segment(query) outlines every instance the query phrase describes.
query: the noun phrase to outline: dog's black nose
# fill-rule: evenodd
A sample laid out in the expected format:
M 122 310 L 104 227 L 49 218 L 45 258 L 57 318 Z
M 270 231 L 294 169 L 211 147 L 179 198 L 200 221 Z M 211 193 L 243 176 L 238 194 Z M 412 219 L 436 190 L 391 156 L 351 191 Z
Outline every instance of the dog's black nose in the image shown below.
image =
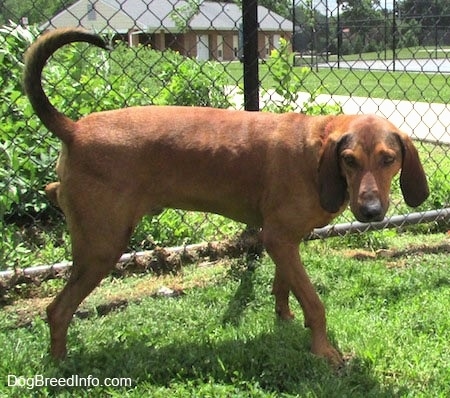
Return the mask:
M 373 200 L 366 201 L 360 208 L 359 212 L 361 217 L 361 221 L 365 222 L 369 222 L 380 221 L 384 218 L 384 212 L 381 203 L 379 199 L 371 199 Z

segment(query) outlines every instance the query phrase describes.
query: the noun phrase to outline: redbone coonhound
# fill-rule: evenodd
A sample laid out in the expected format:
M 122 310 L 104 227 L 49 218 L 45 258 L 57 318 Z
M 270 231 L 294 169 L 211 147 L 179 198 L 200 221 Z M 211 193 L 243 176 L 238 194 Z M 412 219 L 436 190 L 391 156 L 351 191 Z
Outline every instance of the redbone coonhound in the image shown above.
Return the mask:
M 356 218 L 362 222 L 381 221 L 388 209 L 390 185 L 393 176 L 401 170 L 400 183 L 405 201 L 409 206 L 418 206 L 428 197 L 428 189 L 425 174 L 411 139 L 386 120 L 375 116 L 308 116 L 294 113 L 276 114 L 193 107 L 147 106 L 94 113 L 75 121 L 57 111 L 50 103 L 42 88 L 41 74 L 47 60 L 59 47 L 72 42 L 87 42 L 106 49 L 103 39 L 80 29 L 58 29 L 41 36 L 27 51 L 24 75 L 24 88 L 38 117 L 63 143 L 57 166 L 58 182 L 47 185 L 46 192 L 50 198 L 59 204 L 65 214 L 72 242 L 73 268 L 66 286 L 47 308 L 51 337 L 51 355 L 56 358 L 65 358 L 68 326 L 77 307 L 113 267 L 126 247 L 133 230 L 144 214 L 155 215 L 165 207 L 212 212 L 261 228 L 260 238 L 276 266 L 273 288 L 276 312 L 283 320 L 294 317 L 287 302 L 291 290 L 303 309 L 305 324 L 312 331 L 312 352 L 339 366 L 343 357 L 327 339 L 325 310 L 302 264 L 299 254 L 299 243 L 313 228 L 325 225 L 344 210 L 349 203 Z

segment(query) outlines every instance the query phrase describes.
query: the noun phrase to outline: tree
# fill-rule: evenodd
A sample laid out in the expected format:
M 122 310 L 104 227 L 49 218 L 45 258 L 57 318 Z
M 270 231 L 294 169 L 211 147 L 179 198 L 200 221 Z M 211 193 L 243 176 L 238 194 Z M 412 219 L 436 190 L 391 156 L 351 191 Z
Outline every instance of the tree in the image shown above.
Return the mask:
M 258 4 L 263 6 L 286 18 L 290 19 L 292 16 L 292 1 L 288 0 L 281 0 L 283 1 L 275 0 L 258 0 Z
M 348 0 L 344 1 L 340 1 L 343 11 L 341 18 L 341 26 L 348 28 L 351 31 L 349 35 L 352 47 L 354 47 L 352 52 L 374 51 L 384 39 L 384 32 L 380 32 L 380 21 L 385 22 L 385 17 L 380 7 L 380 0 Z
M 291 18 L 292 14 L 292 0 L 257 0 L 258 5 L 263 6 L 272 11 L 286 18 Z M 230 0 L 239 6 L 242 7 L 242 0 Z M 227 2 L 231 1 L 229 0 L 210 0 L 208 1 Z
M 450 2 L 447 0 L 404 0 L 399 2 L 399 17 L 404 23 L 413 24 L 413 20 L 420 26 L 418 39 L 420 43 L 425 45 L 433 43 L 433 44 L 437 45 L 439 40 L 440 32 L 441 31 L 447 30 L 450 23 Z
M 344 16 L 347 16 L 353 20 L 365 20 L 370 19 L 379 13 L 374 9 L 380 6 L 380 0 L 337 0 L 342 5 L 344 12 Z
M 415 19 L 420 22 L 424 26 L 449 26 L 450 22 L 450 2 L 447 0 L 404 0 L 399 2 L 400 17 L 404 19 Z
M 295 51 L 303 52 L 306 51 L 324 52 L 328 50 L 327 36 L 326 29 L 330 27 L 327 23 L 326 16 L 324 15 L 316 8 L 311 0 L 304 0 L 296 4 L 295 11 L 295 26 L 296 32 L 294 36 L 294 45 Z
M 341 6 L 342 4 L 343 12 L 340 19 L 345 23 L 348 23 L 352 25 L 358 25 L 362 28 L 369 28 L 373 25 L 377 23 L 383 16 L 381 8 L 375 9 L 380 6 L 380 0 L 349 0 L 347 1 L 340 1 Z
M 51 0 L 23 0 L 19 1 L 15 0 L 4 0 L 0 2 L 0 24 L 5 24 L 9 19 L 16 23 L 19 23 L 23 17 L 28 18 L 28 23 L 33 24 L 38 24 L 44 22 L 53 16 L 57 11 L 67 7 L 76 0 L 61 0 L 57 1 Z

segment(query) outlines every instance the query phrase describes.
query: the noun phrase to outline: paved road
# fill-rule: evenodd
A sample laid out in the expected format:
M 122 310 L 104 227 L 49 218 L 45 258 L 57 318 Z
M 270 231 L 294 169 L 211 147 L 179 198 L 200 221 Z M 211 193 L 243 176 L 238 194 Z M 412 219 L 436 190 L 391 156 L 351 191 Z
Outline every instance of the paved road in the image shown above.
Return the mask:
M 413 102 L 365 97 L 330 95 L 320 95 L 317 99 L 317 103 L 339 103 L 343 108 L 344 113 L 349 114 L 376 114 L 384 117 L 388 119 L 406 133 L 408 133 L 412 138 L 435 142 L 450 144 L 450 106 L 445 104 L 430 103 L 424 102 Z M 275 102 L 281 98 L 273 91 L 260 95 L 260 108 L 263 109 L 265 102 Z M 234 93 L 233 98 L 237 109 L 243 109 L 243 95 L 238 93 Z M 309 93 L 301 93 L 297 103 L 301 105 L 309 98 Z

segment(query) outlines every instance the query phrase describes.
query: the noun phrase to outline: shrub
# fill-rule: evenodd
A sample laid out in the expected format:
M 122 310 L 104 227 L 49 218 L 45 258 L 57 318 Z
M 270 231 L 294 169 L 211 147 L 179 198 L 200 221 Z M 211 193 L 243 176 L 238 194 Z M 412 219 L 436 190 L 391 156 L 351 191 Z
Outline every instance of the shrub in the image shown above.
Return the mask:
M 44 70 L 43 87 L 56 108 L 74 119 L 91 112 L 136 105 L 161 104 L 193 105 L 221 107 L 230 107 L 230 102 L 224 92 L 224 82 L 210 63 L 198 63 L 172 51 L 162 53 L 146 48 L 131 49 L 121 44 L 110 54 L 86 44 L 78 44 L 71 46 L 66 46 L 57 52 Z M 10 24 L 0 29 L 0 57 L 2 61 L 0 68 L 0 86 L 3 100 L 0 105 L 2 128 L 0 132 L 0 219 L 14 220 L 18 218 L 39 215 L 48 210 L 48 203 L 42 191 L 43 187 L 55 178 L 54 167 L 59 146 L 58 140 L 44 128 L 35 115 L 21 88 L 22 54 L 39 33 L 35 28 L 26 29 Z
M 263 110 L 278 113 L 282 113 L 296 111 L 311 115 L 339 114 L 343 111 L 339 104 L 323 104 L 316 102 L 317 98 L 321 93 L 324 87 L 320 86 L 309 93 L 309 99 L 299 106 L 298 104 L 300 91 L 304 90 L 303 82 L 311 72 L 310 68 L 306 67 L 300 68 L 299 74 L 293 73 L 292 62 L 292 55 L 289 49 L 289 43 L 281 37 L 278 49 L 272 50 L 268 64 L 268 70 L 273 79 L 274 83 L 271 88 L 281 98 L 270 103 L 266 104 Z
M 42 228 L 36 228 L 36 223 L 51 216 L 55 223 L 60 221 L 60 213 L 50 207 L 43 190 L 46 184 L 56 179 L 54 168 L 60 146 L 59 140 L 49 133 L 37 117 L 22 90 L 21 79 L 23 66 L 22 57 L 27 48 L 40 33 L 34 26 L 26 29 L 11 23 L 0 28 L 0 88 L 2 95 L 0 106 L 0 115 L 2 126 L 0 133 L 0 227 L 5 240 L 0 247 L 0 263 L 3 268 L 16 264 L 23 267 L 37 260 L 51 262 L 67 255 L 65 250 L 48 249 L 55 253 L 51 256 L 44 247 L 51 247 L 51 241 L 58 241 L 62 248 L 69 246 L 62 228 L 56 228 L 56 238 L 49 238 Z M 82 42 L 60 49 L 46 66 L 43 75 L 43 86 L 51 101 L 57 109 L 74 119 L 93 112 L 137 105 L 160 104 L 197 105 L 220 107 L 229 107 L 230 103 L 224 91 L 225 81 L 211 62 L 200 63 L 184 57 L 173 51 L 158 52 L 147 47 L 131 48 L 120 42 L 111 54 Z M 212 236 L 217 229 L 218 220 L 206 223 L 200 217 L 188 216 L 189 220 L 175 211 L 161 215 L 157 223 L 145 219 L 132 240 L 130 250 L 137 249 L 143 242 L 146 247 L 156 244 L 170 245 L 201 240 L 201 234 Z M 20 226 L 24 224 L 31 225 L 32 235 Z
M 47 205 L 43 203 L 41 193 L 36 192 L 42 187 L 41 181 L 45 179 L 56 157 L 56 152 L 51 142 L 35 117 L 27 99 L 22 95 L 21 76 L 23 64 L 22 55 L 27 47 L 34 39 L 38 32 L 34 29 L 27 30 L 11 24 L 1 27 L 0 32 L 0 88 L 2 95 L 2 100 L 0 104 L 0 115 L 2 127 L 0 131 L 0 217 L 1 221 L 7 213 L 21 214 L 40 211 Z
M 154 102 L 161 105 L 177 105 L 208 106 L 218 108 L 227 108 L 232 105 L 228 98 L 224 93 L 224 88 L 226 81 L 221 70 L 215 67 L 213 63 L 209 62 L 196 62 L 191 59 L 182 57 L 178 54 L 169 52 L 170 57 L 163 70 L 160 76 L 159 76 L 164 84 L 161 90 L 155 98 Z

